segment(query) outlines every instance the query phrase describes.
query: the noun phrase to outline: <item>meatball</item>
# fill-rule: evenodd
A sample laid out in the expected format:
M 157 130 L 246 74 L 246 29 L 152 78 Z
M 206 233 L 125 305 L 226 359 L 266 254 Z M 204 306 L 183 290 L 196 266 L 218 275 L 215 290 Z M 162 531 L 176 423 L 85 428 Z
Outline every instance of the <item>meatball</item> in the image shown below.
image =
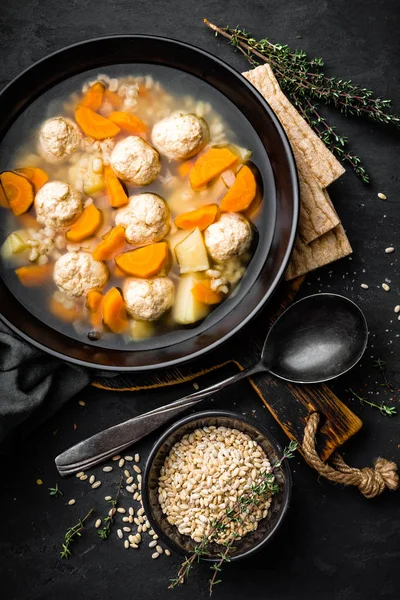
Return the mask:
M 139 136 L 130 136 L 116 144 L 112 152 L 110 162 L 113 169 L 117 176 L 126 181 L 140 186 L 149 184 L 158 176 L 161 166 L 158 152 Z
M 185 160 L 195 155 L 205 146 L 209 139 L 209 131 L 207 123 L 202 119 L 193 114 L 176 114 L 163 119 L 154 126 L 152 132 L 152 142 L 159 152 L 171 159 L 180 160 Z
M 68 297 L 78 297 L 92 289 L 101 288 L 106 284 L 109 276 L 109 272 L 107 266 L 102 262 L 94 260 L 91 254 L 80 251 L 78 252 L 69 252 L 60 257 L 55 263 L 54 267 L 53 276 L 54 280 L 60 291 L 65 293 Z
M 81 194 L 67 183 L 59 181 L 53 181 L 45 184 L 38 192 L 35 198 L 35 204 L 37 219 L 38 222 L 53 229 L 57 229 L 69 226 L 81 213 L 83 209 L 83 198 Z
M 155 194 L 149 193 L 145 193 L 130 197 L 128 205 L 122 208 L 117 211 L 115 220 L 116 224 L 125 227 L 125 234 L 127 241 L 131 244 L 136 246 L 145 245 L 159 241 L 167 235 L 170 227 L 168 206 L 162 198 Z
M 248 221 L 242 216 L 235 213 L 224 213 L 217 222 L 210 225 L 205 231 L 205 244 L 212 258 L 217 261 L 221 262 L 244 253 L 250 246 L 252 238 L 252 230 Z
M 71 155 L 80 145 L 81 137 L 80 131 L 74 122 L 68 119 L 61 117 L 57 117 L 46 120 L 42 125 L 39 132 L 39 142 L 38 146 L 39 152 L 49 163 L 60 163 Z
M 156 277 L 149 279 L 130 278 L 126 280 L 123 288 L 123 292 L 126 308 L 128 313 L 138 320 L 154 321 L 160 318 L 166 311 L 170 309 L 173 303 L 174 293 L 174 285 L 172 281 L 169 277 Z

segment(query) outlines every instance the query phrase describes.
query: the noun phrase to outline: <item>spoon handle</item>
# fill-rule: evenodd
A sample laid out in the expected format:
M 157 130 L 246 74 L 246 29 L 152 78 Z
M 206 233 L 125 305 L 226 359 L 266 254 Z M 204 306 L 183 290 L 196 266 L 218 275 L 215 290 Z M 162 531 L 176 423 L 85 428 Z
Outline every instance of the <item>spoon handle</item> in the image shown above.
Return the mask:
M 257 373 L 266 370 L 262 363 L 257 364 L 213 385 L 166 405 L 128 420 L 105 430 L 71 447 L 56 457 L 55 462 L 59 473 L 63 476 L 94 466 L 135 443 L 167 422 L 209 396 L 240 380 Z

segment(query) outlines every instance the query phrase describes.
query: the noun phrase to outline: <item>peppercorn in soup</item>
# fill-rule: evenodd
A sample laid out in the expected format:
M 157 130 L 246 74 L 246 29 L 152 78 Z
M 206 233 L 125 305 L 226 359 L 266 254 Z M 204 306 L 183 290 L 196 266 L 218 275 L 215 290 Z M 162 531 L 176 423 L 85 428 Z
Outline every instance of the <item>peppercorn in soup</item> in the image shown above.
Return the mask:
M 159 81 L 154 76 L 122 74 L 119 78 L 103 74 L 86 81 L 83 76 L 73 78 L 75 87 L 59 95 L 53 90 L 46 104 L 46 93 L 35 113 L 37 121 L 30 123 L 29 109 L 6 140 L 7 159 L 1 154 L 0 197 L 3 226 L 2 250 L 3 274 L 14 295 L 36 316 L 69 335 L 95 343 L 124 344 L 167 333 L 172 330 L 196 326 L 236 291 L 251 259 L 257 240 L 257 223 L 262 197 L 262 185 L 256 164 L 257 144 L 246 126 L 237 122 L 231 109 L 219 112 L 218 102 L 201 88 L 198 94 L 185 92 L 185 79 Z M 26 139 L 13 144 L 22 130 Z

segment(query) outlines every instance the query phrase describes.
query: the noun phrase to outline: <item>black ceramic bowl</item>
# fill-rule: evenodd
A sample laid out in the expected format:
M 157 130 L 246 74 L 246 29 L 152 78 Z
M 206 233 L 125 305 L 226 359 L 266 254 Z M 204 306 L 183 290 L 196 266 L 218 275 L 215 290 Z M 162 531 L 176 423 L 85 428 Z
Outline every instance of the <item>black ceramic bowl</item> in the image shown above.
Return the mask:
M 299 210 L 298 182 L 294 159 L 284 131 L 272 110 L 255 88 L 242 76 L 222 61 L 195 47 L 168 39 L 148 36 L 114 36 L 91 40 L 68 47 L 47 57 L 26 70 L 6 87 L 0 95 L 0 170 L 12 167 L 10 156 L 12 145 L 29 126 L 33 119 L 41 118 L 40 97 L 45 93 L 56 103 L 58 89 L 79 89 L 83 82 L 101 72 L 125 69 L 125 75 L 138 66 L 170 69 L 171 76 L 186 74 L 200 84 L 210 86 L 221 101 L 229 105 L 236 116 L 254 136 L 258 154 L 258 165 L 263 183 L 264 195 L 257 247 L 243 279 L 236 292 L 218 307 L 202 322 L 195 327 L 178 330 L 120 348 L 114 347 L 104 338 L 96 342 L 74 336 L 73 330 L 63 330 L 59 320 L 52 321 L 48 312 L 26 304 L 24 296 L 13 293 L 13 286 L 19 285 L 14 275 L 0 268 L 0 311 L 2 319 L 17 333 L 43 350 L 71 362 L 104 370 L 125 371 L 139 371 L 175 365 L 201 355 L 227 340 L 247 323 L 267 301 L 277 286 L 289 260 L 295 237 Z M 0 217 L 0 239 L 5 237 L 4 225 L 5 219 Z
M 240 414 L 228 411 L 209 410 L 183 418 L 168 429 L 155 444 L 147 460 L 142 485 L 142 500 L 146 515 L 153 529 L 166 544 L 177 552 L 183 554 L 192 554 L 197 544 L 189 536 L 180 534 L 176 526 L 170 524 L 162 512 L 158 499 L 158 480 L 161 468 L 172 447 L 185 435 L 200 427 L 213 425 L 234 428 L 246 433 L 263 448 L 272 464 L 283 454 L 279 445 L 269 432 L 257 423 Z M 291 473 L 288 461 L 284 461 L 281 468 L 276 470 L 276 479 L 281 490 L 272 497 L 272 502 L 267 517 L 260 522 L 257 530 L 248 534 L 235 543 L 235 551 L 230 555 L 232 560 L 247 557 L 263 548 L 272 538 L 280 526 L 286 514 L 290 502 L 292 483 Z M 202 558 L 212 561 L 217 560 L 221 547 L 217 544 L 210 544 L 207 554 Z

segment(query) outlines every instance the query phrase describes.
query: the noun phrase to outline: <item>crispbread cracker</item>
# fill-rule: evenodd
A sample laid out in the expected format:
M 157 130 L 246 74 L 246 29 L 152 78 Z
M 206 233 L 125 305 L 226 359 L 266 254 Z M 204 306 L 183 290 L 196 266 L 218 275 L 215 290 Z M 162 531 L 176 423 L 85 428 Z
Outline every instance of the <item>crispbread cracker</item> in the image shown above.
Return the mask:
M 265 64 L 243 74 L 260 92 L 271 106 L 283 125 L 290 141 L 297 161 L 299 153 L 322 188 L 326 187 L 343 174 L 345 170 L 298 112 L 283 93 L 269 65 Z
M 285 279 L 290 280 L 307 273 L 317 268 L 335 261 L 352 253 L 352 249 L 342 225 L 340 224 L 333 229 L 309 244 L 304 243 L 300 236 L 297 237 L 291 260 L 285 274 Z
M 296 159 L 299 180 L 300 194 L 301 201 L 300 206 L 299 233 L 305 243 L 309 243 L 331 230 L 339 224 L 340 220 L 326 192 L 318 183 L 313 175 L 308 168 L 300 154 Z
M 286 280 L 291 280 L 348 255 L 352 252 L 347 236 L 325 188 L 344 173 L 344 169 L 293 106 L 282 92 L 270 66 L 266 64 L 243 74 L 260 92 L 267 100 L 282 123 L 291 144 L 297 167 L 299 179 L 301 204 L 300 208 L 299 231 L 290 263 L 285 274 Z

